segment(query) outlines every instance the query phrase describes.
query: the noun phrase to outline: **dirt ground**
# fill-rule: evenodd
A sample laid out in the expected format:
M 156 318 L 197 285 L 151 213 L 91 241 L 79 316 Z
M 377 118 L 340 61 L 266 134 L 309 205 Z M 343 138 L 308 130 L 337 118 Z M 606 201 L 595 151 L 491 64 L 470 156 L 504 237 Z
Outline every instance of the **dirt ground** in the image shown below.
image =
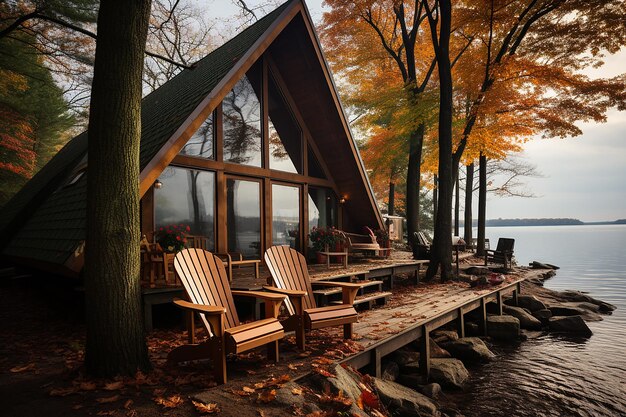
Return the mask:
M 148 334 L 147 339 L 153 370 L 130 377 L 102 380 L 91 379 L 84 376 L 82 368 L 85 339 L 85 327 L 83 318 L 82 294 L 71 287 L 76 284 L 38 277 L 14 280 L 2 278 L 0 282 L 0 393 L 1 415 L 15 417 L 54 416 L 195 416 L 209 413 L 224 416 L 262 416 L 305 415 L 298 410 L 273 405 L 273 389 L 312 371 L 323 373 L 326 366 L 345 355 L 360 350 L 357 342 L 341 340 L 339 328 L 312 332 L 307 339 L 307 351 L 299 352 L 292 337 L 282 340 L 280 347 L 281 361 L 277 364 L 267 360 L 262 349 L 238 356 L 228 362 L 229 384 L 216 387 L 208 363 L 196 363 L 185 366 L 166 364 L 166 356 L 172 347 L 184 343 L 186 336 L 180 321 L 180 312 L 175 309 L 167 309 L 160 314 L 163 327 Z M 222 404 L 193 404 L 191 396 L 211 388 L 221 391 Z M 314 400 L 316 396 L 304 387 L 301 394 L 297 388 L 294 395 L 307 395 Z
M 342 341 L 340 327 L 313 331 L 307 335 L 307 352 L 297 351 L 293 336 L 280 342 L 281 361 L 277 364 L 267 360 L 263 348 L 232 358 L 228 363 L 229 384 L 216 386 L 208 363 L 173 365 L 166 362 L 167 353 L 174 347 L 184 343 L 186 339 L 181 312 L 173 306 L 166 306 L 155 312 L 156 330 L 146 335 L 153 370 L 132 376 L 110 380 L 97 380 L 86 377 L 82 369 L 85 339 L 83 294 L 75 289 L 76 282 L 43 276 L 17 279 L 0 278 L 0 393 L 1 415 L 14 417 L 55 416 L 194 416 L 208 414 L 230 417 L 308 415 L 301 408 L 274 401 L 275 390 L 286 384 L 295 397 L 293 403 L 314 402 L 327 412 L 315 413 L 310 417 L 327 417 L 338 415 L 334 407 L 342 405 L 342 398 L 326 398 L 323 391 L 312 391 L 309 384 L 300 384 L 299 378 L 308 374 L 328 376 L 328 370 L 335 361 L 362 350 L 358 340 Z M 215 402 L 193 404 L 196 394 L 211 391 Z M 401 280 L 393 292 L 412 291 L 412 286 L 402 287 Z

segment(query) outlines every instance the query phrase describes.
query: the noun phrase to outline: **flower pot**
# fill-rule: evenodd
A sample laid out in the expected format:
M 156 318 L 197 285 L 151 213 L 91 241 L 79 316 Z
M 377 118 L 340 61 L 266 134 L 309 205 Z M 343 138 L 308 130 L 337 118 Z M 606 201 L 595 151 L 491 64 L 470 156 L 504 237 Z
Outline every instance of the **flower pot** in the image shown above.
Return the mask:
M 320 252 L 316 252 L 316 263 L 319 264 L 325 264 L 326 262 L 326 255 L 321 254 Z

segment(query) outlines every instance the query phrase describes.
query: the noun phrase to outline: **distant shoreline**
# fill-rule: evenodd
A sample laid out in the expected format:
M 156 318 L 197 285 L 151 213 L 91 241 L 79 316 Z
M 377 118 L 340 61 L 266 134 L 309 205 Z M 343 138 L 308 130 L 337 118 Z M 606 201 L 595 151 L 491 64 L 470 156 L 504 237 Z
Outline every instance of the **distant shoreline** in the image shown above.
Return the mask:
M 613 221 L 585 222 L 578 219 L 568 218 L 543 218 L 539 219 L 490 219 L 486 221 L 486 227 L 502 227 L 525 226 L 560 226 L 591 225 L 626 225 L 626 219 L 620 219 Z M 477 228 L 477 220 L 474 220 L 472 226 Z M 460 226 L 463 227 L 463 223 L 461 222 Z

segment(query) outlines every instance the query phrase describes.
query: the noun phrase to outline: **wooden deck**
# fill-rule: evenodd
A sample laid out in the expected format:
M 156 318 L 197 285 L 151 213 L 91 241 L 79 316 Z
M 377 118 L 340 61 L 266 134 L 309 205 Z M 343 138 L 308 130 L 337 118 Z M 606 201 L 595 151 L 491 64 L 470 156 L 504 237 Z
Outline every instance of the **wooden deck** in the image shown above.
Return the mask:
M 412 276 L 415 283 L 419 282 L 419 275 L 423 265 L 427 265 L 428 261 L 409 259 L 400 252 L 399 257 L 383 259 L 370 258 L 362 259 L 357 262 L 351 262 L 346 269 L 342 264 L 331 264 L 330 269 L 325 265 L 309 265 L 309 273 L 312 281 L 323 280 L 332 280 L 347 281 L 352 278 L 358 281 L 369 280 L 382 280 L 386 289 L 391 290 L 394 284 L 394 278 L 399 274 L 408 274 Z M 180 298 L 184 296 L 184 292 L 181 286 L 163 286 L 153 288 L 144 288 L 142 293 L 145 327 L 147 331 L 151 331 L 153 327 L 152 318 L 152 309 L 154 305 L 170 303 L 176 297 Z M 266 266 L 261 266 L 258 279 L 255 276 L 254 269 L 249 267 L 233 268 L 233 278 L 231 284 L 231 290 L 262 290 L 263 285 L 267 285 L 270 275 Z M 257 315 L 259 315 L 262 307 L 260 302 L 256 302 L 254 308 Z M 365 306 L 374 306 L 376 299 L 371 302 L 361 302 Z
M 421 353 L 420 358 L 420 368 L 427 380 L 429 369 L 429 350 L 428 338 L 430 332 L 446 324 L 454 321 L 460 337 L 464 337 L 464 314 L 477 309 L 480 313 L 482 333 L 486 334 L 487 319 L 486 304 L 494 301 L 500 314 L 502 313 L 502 296 L 512 293 L 515 298 L 520 291 L 520 283 L 531 276 L 536 275 L 536 270 L 508 277 L 505 282 L 499 285 L 476 289 L 470 288 L 468 284 L 460 282 L 440 284 L 421 285 L 417 287 L 406 287 L 404 291 L 395 293 L 391 302 L 385 307 L 361 313 L 354 329 L 360 344 L 364 347 L 363 351 L 341 361 L 358 369 L 371 365 L 370 372 L 379 377 L 381 373 L 381 358 L 414 341 L 419 341 Z

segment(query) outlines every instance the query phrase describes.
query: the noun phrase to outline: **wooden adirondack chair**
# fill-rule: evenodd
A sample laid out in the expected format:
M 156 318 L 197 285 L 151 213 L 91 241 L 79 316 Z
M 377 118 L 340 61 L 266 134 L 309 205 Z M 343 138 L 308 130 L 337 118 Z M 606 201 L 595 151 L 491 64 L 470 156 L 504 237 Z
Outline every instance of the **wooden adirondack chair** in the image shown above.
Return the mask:
M 413 259 L 430 259 L 430 253 L 431 243 L 423 232 L 414 232 L 414 237 L 412 245 L 413 245 Z
M 212 358 L 214 365 L 215 376 L 218 383 L 227 382 L 226 365 L 226 354 L 243 352 L 264 345 L 268 344 L 268 356 L 278 362 L 278 341 L 284 337 L 284 330 L 277 318 L 281 303 L 287 299 L 284 295 L 252 291 L 231 291 L 223 262 L 211 253 L 201 249 L 192 248 L 179 251 L 174 260 L 174 268 L 184 287 L 190 302 L 177 299 L 173 303 L 188 311 L 189 344 L 177 347 L 168 354 L 168 360 L 175 362 Z M 247 296 L 264 299 L 266 319 L 244 324 L 240 323 L 233 299 L 233 295 Z M 198 313 L 209 336 L 205 342 L 195 343 L 194 313 Z
M 361 288 L 361 284 L 331 281 L 315 281 L 313 285 L 336 287 L 342 287 L 342 304 L 322 307 L 317 307 L 312 289 L 312 284 L 308 273 L 306 260 L 302 254 L 287 246 L 273 246 L 265 252 L 264 258 L 272 277 L 274 286 L 264 286 L 266 290 L 281 294 L 287 295 L 289 299 L 285 303 L 290 317 L 282 323 L 286 330 L 294 330 L 296 334 L 296 341 L 299 348 L 304 350 L 305 344 L 305 330 L 342 325 L 344 329 L 344 338 L 348 339 L 352 337 L 352 324 L 358 320 L 357 313 L 353 305 L 357 291 Z
M 503 264 L 505 269 L 509 268 L 511 265 L 512 259 L 515 240 L 511 238 L 499 238 L 496 250 L 485 250 L 485 266 L 491 261 L 495 263 Z

